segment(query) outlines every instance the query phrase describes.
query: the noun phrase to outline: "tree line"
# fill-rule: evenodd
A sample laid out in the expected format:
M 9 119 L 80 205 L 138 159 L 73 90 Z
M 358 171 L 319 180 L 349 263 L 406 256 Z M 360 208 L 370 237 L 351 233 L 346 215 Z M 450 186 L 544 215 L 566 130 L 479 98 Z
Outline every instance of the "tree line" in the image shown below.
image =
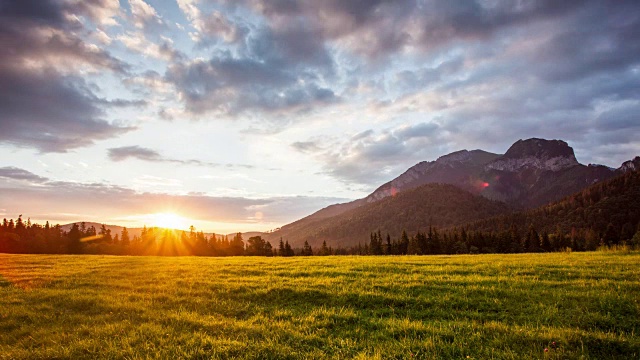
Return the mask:
M 260 236 L 249 237 L 245 242 L 241 233 L 237 233 L 231 239 L 228 235 L 206 234 L 192 227 L 187 231 L 178 231 L 169 229 L 144 227 L 139 235 L 131 236 L 127 228 L 122 228 L 121 234 L 115 234 L 103 224 L 98 230 L 93 226 L 88 227 L 83 223 L 74 223 L 67 232 L 59 225 L 51 226 L 48 222 L 43 226 L 28 220 L 24 222 L 21 215 L 15 221 L 4 219 L 0 228 L 0 253 L 45 254 L 88 254 L 182 256 L 186 255 L 205 256 L 264 256 L 329 255 L 335 252 L 325 244 L 314 251 L 307 242 L 302 249 L 294 249 L 288 242 L 281 239 L 275 247 Z
M 399 237 L 393 238 L 387 233 L 384 237 L 379 230 L 371 233 L 369 239 L 356 246 L 332 248 L 326 242 L 314 249 L 306 240 L 302 248 L 295 248 L 282 239 L 274 246 L 260 236 L 254 236 L 245 241 L 240 232 L 233 236 L 212 234 L 208 236 L 192 226 L 188 232 L 157 228 L 143 228 L 140 235 L 130 236 L 127 227 L 123 228 L 120 234 L 113 234 L 103 224 L 98 230 L 94 226 L 86 227 L 84 223 L 73 224 L 67 232 L 58 225 L 52 226 L 47 222 L 44 226 L 26 221 L 20 216 L 16 221 L 4 219 L 0 229 L 0 253 L 64 254 L 150 255 L 165 256 L 284 256 L 369 255 L 420 255 L 543 252 L 563 251 L 569 249 L 576 251 L 592 251 L 599 247 L 625 244 L 640 248 L 640 222 L 633 229 L 627 226 L 617 227 L 610 223 L 601 233 L 591 229 L 572 229 L 566 233 L 559 227 L 552 233 L 537 230 L 532 224 L 523 229 L 513 224 L 504 230 L 496 231 L 471 230 L 467 227 L 439 230 L 435 227 L 410 235 L 404 230 Z

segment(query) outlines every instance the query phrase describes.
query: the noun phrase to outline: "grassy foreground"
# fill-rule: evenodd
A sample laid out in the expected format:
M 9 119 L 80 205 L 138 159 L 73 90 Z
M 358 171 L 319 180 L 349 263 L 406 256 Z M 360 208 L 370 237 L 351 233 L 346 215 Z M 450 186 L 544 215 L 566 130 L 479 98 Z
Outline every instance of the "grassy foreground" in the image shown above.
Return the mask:
M 490 359 L 569 359 L 640 358 L 640 253 L 595 253 L 406 257 L 223 258 L 0 255 L 0 359 L 41 358 L 250 358 L 259 359 L 301 358 Z

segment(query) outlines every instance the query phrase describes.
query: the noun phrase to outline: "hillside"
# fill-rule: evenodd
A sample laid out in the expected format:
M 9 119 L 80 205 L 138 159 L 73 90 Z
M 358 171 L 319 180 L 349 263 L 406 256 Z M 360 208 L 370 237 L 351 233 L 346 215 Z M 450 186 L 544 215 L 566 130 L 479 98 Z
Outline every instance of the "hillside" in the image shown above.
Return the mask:
M 596 241 L 611 239 L 615 241 L 631 239 L 640 228 L 640 170 L 627 172 L 617 177 L 591 186 L 561 200 L 535 209 L 487 219 L 470 223 L 465 226 L 468 230 L 486 232 L 497 232 L 509 229 L 516 229 L 521 233 L 526 232 L 529 227 L 533 227 L 538 233 L 558 234 L 566 234 L 571 237 L 584 240 L 588 237 L 595 237 Z
M 505 204 L 489 200 L 447 184 L 427 184 L 372 203 L 368 203 L 335 216 L 326 218 L 306 219 L 284 226 L 280 230 L 264 236 L 272 243 L 282 237 L 294 246 L 301 246 L 306 240 L 315 248 L 326 240 L 328 245 L 345 247 L 367 242 L 371 231 L 379 230 L 383 233 L 397 234 L 403 230 L 410 232 L 423 231 L 431 225 L 441 227 L 457 225 L 471 221 L 509 212 L 509 208 Z

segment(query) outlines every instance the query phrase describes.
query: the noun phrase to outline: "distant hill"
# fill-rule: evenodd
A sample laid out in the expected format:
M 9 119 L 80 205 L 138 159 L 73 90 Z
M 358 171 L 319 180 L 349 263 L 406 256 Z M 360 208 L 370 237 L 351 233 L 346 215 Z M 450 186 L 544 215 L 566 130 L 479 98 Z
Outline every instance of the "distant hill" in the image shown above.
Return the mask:
M 368 203 L 331 217 L 304 219 L 285 226 L 278 231 L 264 235 L 272 243 L 281 237 L 287 240 L 295 247 L 299 247 L 307 240 L 312 247 L 316 247 L 326 240 L 328 245 L 346 247 L 368 242 L 371 231 L 379 230 L 383 233 L 397 234 L 404 230 L 409 232 L 426 231 L 430 225 L 441 227 L 456 225 L 501 214 L 509 213 L 510 209 L 506 204 L 490 200 L 470 193 L 455 186 L 446 184 L 428 184 L 402 192 L 375 202 Z
M 111 230 L 112 236 L 118 235 L 122 233 L 123 226 L 115 225 L 110 225 L 104 224 L 107 230 Z M 140 236 L 143 228 L 131 228 L 127 227 L 128 232 L 131 237 L 136 236 Z M 88 230 L 91 226 L 95 227 L 96 231 L 99 232 L 103 224 L 95 222 L 84 222 L 85 226 Z M 242 235 L 245 240 L 253 236 L 262 236 L 266 233 L 260 232 L 243 232 Z M 69 223 L 61 226 L 61 230 L 68 232 L 70 230 L 74 223 Z M 237 233 L 233 232 L 235 233 L 226 234 L 229 238 L 233 238 Z M 208 236 L 210 236 L 214 233 L 204 233 Z M 225 236 L 222 234 L 217 234 L 218 237 Z M 75 222 L 80 226 L 82 222 Z M 187 230 L 177 230 L 180 231 L 189 231 Z
M 120 235 L 124 227 L 116 225 L 110 225 L 104 224 L 107 230 L 111 230 L 112 237 L 116 235 L 116 234 Z M 85 227 L 88 229 L 93 226 L 97 230 L 98 234 L 103 224 L 95 222 L 84 222 Z M 140 236 L 142 228 L 131 228 L 127 227 L 127 231 L 131 237 L 136 236 Z M 70 230 L 74 223 L 70 223 L 61 225 L 61 229 L 66 232 Z M 75 222 L 80 226 L 81 226 L 82 222 Z

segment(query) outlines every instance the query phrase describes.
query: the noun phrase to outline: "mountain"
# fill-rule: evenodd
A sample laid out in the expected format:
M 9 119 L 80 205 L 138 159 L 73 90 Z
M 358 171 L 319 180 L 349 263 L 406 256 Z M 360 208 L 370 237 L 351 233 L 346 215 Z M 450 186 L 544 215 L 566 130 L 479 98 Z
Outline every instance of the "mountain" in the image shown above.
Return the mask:
M 346 247 L 368 242 L 370 232 L 380 230 L 382 234 L 397 234 L 405 230 L 409 232 L 426 231 L 429 226 L 443 227 L 451 226 L 510 212 L 510 208 L 505 204 L 474 195 L 453 185 L 445 184 L 427 184 L 407 190 L 374 202 L 366 203 L 334 216 L 321 218 L 314 217 L 306 218 L 285 226 L 276 232 L 264 235 L 272 243 L 282 237 L 295 247 L 300 247 L 307 240 L 312 247 L 318 247 L 326 240 L 328 245 Z
M 485 165 L 483 172 L 477 175 L 488 185 L 481 190 L 481 195 L 491 199 L 503 201 L 524 208 L 532 208 L 556 200 L 580 190 L 594 183 L 608 179 L 618 174 L 616 170 L 600 165 L 583 165 L 577 162 L 573 149 L 565 142 L 560 140 L 547 140 L 534 138 L 526 140 L 519 140 L 510 147 L 504 155 Z
M 366 197 L 348 203 L 332 205 L 317 212 L 266 235 L 269 240 L 282 238 L 299 247 L 305 240 L 315 243 L 323 238 L 332 242 L 354 242 L 346 236 L 348 224 L 365 229 L 365 221 L 371 221 L 366 231 L 376 230 L 381 217 L 398 218 L 386 211 L 385 206 L 395 206 L 394 202 L 382 202 L 407 193 L 419 202 L 423 193 L 411 191 L 427 184 L 449 184 L 475 195 L 491 200 L 500 201 L 515 209 L 530 209 L 558 200 L 594 184 L 631 170 L 640 168 L 640 156 L 626 162 L 617 170 L 601 165 L 583 165 L 578 162 L 572 149 L 565 141 L 533 138 L 517 141 L 502 155 L 479 150 L 463 150 L 442 156 L 434 161 L 423 161 L 410 168 L 398 177 L 382 185 Z M 420 226 L 428 226 L 429 213 L 413 214 L 423 222 Z M 432 200 L 445 203 L 447 198 L 433 198 Z M 354 230 L 354 235 L 360 236 L 364 230 Z M 374 215 L 375 209 L 385 215 Z M 420 211 L 429 211 L 424 208 L 415 207 Z M 354 215 L 367 213 L 367 217 Z M 378 206 L 369 206 L 381 202 Z
M 561 198 L 599 181 L 605 180 L 618 174 L 623 170 L 610 168 L 600 165 L 583 165 L 578 162 L 572 148 L 563 140 L 549 140 L 532 138 L 525 140 L 518 140 L 503 155 L 477 150 L 470 151 L 464 150 L 442 156 L 435 161 L 419 163 L 395 179 L 381 186 L 365 198 L 365 202 L 374 202 L 396 193 L 428 183 L 445 183 L 452 184 L 471 192 L 495 200 L 503 201 L 515 207 L 530 208 Z M 633 161 L 625 163 L 629 168 L 640 165 L 640 159 L 637 165 Z

